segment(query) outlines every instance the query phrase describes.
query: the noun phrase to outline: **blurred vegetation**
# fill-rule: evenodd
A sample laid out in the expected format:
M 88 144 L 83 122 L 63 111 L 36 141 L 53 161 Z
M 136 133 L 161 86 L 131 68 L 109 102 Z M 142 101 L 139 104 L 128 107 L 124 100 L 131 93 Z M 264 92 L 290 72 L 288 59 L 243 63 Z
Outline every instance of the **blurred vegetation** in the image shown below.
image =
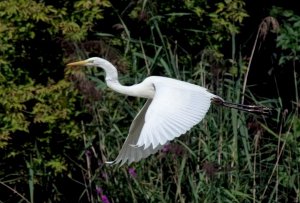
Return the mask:
M 290 202 L 300 202 L 300 186 L 300 146 L 299 141 L 300 129 L 298 88 L 299 42 L 299 13 L 281 7 L 270 7 L 262 20 L 248 13 L 247 1 L 237 0 L 220 0 L 213 3 L 204 0 L 172 1 L 87 0 L 63 1 L 6 0 L 0 2 L 0 109 L 0 202 Z M 158 153 L 138 163 L 120 167 L 107 165 L 103 162 L 115 159 L 125 139 L 131 122 L 145 100 L 117 94 L 106 88 L 103 72 L 99 69 L 69 70 L 64 67 L 66 62 L 87 58 L 91 56 L 98 56 L 106 58 L 116 65 L 120 72 L 120 79 L 123 84 L 138 83 L 151 74 L 176 78 L 206 87 L 229 101 L 269 106 L 275 109 L 272 116 L 264 117 L 213 106 L 203 121 L 186 134 L 175 140 Z M 270 89 L 261 90 L 269 97 L 262 97 L 260 93 L 247 88 L 254 83 L 249 76 L 253 73 L 265 75 L 276 84 Z M 268 45 L 266 39 L 277 45 L 266 60 L 272 61 L 272 66 L 257 71 L 255 61 Z M 283 71 L 285 79 L 292 82 L 288 98 L 282 89 L 280 82 Z M 246 20 L 255 18 L 258 24 L 249 28 L 245 35 Z

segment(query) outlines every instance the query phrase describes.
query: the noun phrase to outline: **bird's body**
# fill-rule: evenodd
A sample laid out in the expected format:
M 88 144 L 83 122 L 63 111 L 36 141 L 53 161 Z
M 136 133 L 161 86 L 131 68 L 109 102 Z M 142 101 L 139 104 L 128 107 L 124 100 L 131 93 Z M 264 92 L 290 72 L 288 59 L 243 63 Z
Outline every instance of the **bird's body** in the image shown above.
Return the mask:
M 138 161 L 155 153 L 163 147 L 168 142 L 185 133 L 202 120 L 207 112 L 212 102 L 229 107 L 256 112 L 262 111 L 255 106 L 236 105 L 226 102 L 220 97 L 208 92 L 206 88 L 186 82 L 166 77 L 154 76 L 147 77 L 143 82 L 130 86 L 124 86 L 119 83 L 117 69 L 111 63 L 104 59 L 95 57 L 86 60 L 69 64 L 69 66 L 80 65 L 101 67 L 106 73 L 105 79 L 108 86 L 117 92 L 131 96 L 146 98 L 147 100 L 143 107 L 134 119 L 130 127 L 128 135 L 117 157 L 113 163 L 121 163 L 121 165 L 127 162 L 130 163 Z
M 218 97 L 208 92 L 205 88 L 185 82 L 169 78 L 157 76 L 149 76 L 142 83 L 127 87 L 139 95 L 129 94 L 132 96 L 136 96 L 143 97 L 148 99 L 142 109 L 135 118 L 130 128 L 128 136 L 118 156 L 115 161 L 116 163 L 120 162 L 124 163 L 127 161 L 130 163 L 145 158 L 161 149 L 164 144 L 185 133 L 202 120 L 210 106 L 211 98 Z

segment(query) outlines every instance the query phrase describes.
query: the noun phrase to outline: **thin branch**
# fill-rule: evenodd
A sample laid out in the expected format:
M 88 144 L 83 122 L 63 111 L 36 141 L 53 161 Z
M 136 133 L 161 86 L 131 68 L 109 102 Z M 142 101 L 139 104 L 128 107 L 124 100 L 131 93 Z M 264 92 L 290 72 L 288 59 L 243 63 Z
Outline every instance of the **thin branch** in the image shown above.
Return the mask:
M 16 194 L 22 199 L 26 202 L 29 203 L 31 202 L 29 201 L 22 195 L 17 191 L 6 184 L 0 181 L 0 184 L 12 191 Z

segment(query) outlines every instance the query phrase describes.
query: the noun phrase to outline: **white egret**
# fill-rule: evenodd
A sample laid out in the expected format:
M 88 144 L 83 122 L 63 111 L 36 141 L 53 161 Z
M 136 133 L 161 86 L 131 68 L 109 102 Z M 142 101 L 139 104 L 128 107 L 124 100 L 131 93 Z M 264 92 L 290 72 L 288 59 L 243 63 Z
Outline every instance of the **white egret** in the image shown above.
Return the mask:
M 186 82 L 166 77 L 154 76 L 147 77 L 143 82 L 130 86 L 124 86 L 119 83 L 117 69 L 108 61 L 102 58 L 96 57 L 85 60 L 67 64 L 67 66 L 94 66 L 102 68 L 106 74 L 105 79 L 108 87 L 117 92 L 130 96 L 146 98 L 148 99 L 141 110 L 134 119 L 130 127 L 128 135 L 116 159 L 112 163 L 129 163 L 136 162 L 153 154 L 160 150 L 168 142 L 185 133 L 202 120 L 207 112 L 211 103 L 247 111 L 265 114 L 269 113 L 270 109 L 266 107 L 236 104 L 225 102 L 222 98 L 211 93 L 205 88 Z

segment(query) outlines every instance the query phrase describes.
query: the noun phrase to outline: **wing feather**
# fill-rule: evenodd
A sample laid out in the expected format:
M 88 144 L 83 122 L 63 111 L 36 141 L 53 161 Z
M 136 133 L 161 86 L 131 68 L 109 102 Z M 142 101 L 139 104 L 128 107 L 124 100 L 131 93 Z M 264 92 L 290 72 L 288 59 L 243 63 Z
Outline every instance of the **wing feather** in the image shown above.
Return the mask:
M 155 148 L 160 145 L 163 145 L 177 137 L 185 133 L 202 120 L 210 107 L 211 102 L 211 98 L 216 96 L 207 91 L 205 88 L 200 87 L 187 83 L 182 82 L 178 87 L 174 87 L 173 84 L 169 85 L 165 83 L 156 82 L 158 83 L 154 83 L 156 93 L 151 104 L 148 109 L 145 116 L 145 122 L 136 146 L 139 147 L 144 147 L 144 149 L 148 149 L 151 145 Z M 152 133 L 152 128 L 156 129 L 156 134 Z
M 135 162 L 147 157 L 151 154 L 155 153 L 163 147 L 162 145 L 158 145 L 154 148 L 150 147 L 144 151 L 144 147 L 133 147 L 137 142 L 145 121 L 145 116 L 146 112 L 152 101 L 152 99 L 148 99 L 147 101 L 142 108 L 133 121 L 131 125 L 129 130 L 129 134 L 126 139 L 117 157 L 114 161 L 110 162 L 106 162 L 116 164 L 120 163 L 120 166 L 126 163 L 127 161 L 130 165 L 130 163 Z

